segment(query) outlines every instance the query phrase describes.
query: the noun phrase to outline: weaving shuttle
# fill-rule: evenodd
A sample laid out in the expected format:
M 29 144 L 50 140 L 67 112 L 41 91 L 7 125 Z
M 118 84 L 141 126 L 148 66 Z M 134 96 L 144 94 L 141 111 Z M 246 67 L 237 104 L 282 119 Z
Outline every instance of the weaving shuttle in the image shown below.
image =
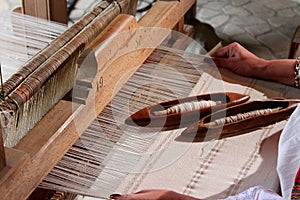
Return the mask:
M 288 119 L 297 106 L 300 101 L 298 100 L 270 100 L 254 101 L 248 102 L 228 108 L 212 113 L 204 117 L 200 121 L 189 126 L 182 134 L 183 135 L 193 134 L 197 133 L 197 137 L 202 138 L 206 137 L 210 138 L 219 137 L 226 137 L 231 136 L 236 134 L 240 134 L 248 132 L 259 129 L 278 122 Z
M 243 103 L 249 100 L 250 96 L 231 92 L 226 92 L 224 93 L 220 93 L 204 94 L 186 98 L 173 100 L 152 105 L 148 106 L 141 110 L 133 114 L 127 119 L 126 118 L 126 123 L 130 125 L 146 126 L 153 127 L 176 128 L 183 126 L 187 126 L 189 124 L 199 120 L 212 112 L 228 107 Z M 207 101 L 209 100 L 217 102 L 220 102 L 215 105 L 201 108 L 193 110 L 166 114 L 166 113 L 159 115 L 155 114 L 155 112 L 167 109 L 175 105 L 178 105 L 189 102 L 201 101 L 202 100 Z

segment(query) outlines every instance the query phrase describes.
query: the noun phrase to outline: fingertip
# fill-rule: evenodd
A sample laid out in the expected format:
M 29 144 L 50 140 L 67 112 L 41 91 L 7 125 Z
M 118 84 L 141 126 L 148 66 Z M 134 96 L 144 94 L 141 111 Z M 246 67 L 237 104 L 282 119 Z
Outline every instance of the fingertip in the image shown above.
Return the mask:
M 122 195 L 120 194 L 111 194 L 109 197 L 110 199 L 117 200 L 121 199 Z
M 215 52 L 213 52 L 215 53 L 210 56 L 215 57 L 217 58 L 220 57 L 225 57 L 226 53 L 226 49 L 224 49 L 224 47 L 220 49 Z

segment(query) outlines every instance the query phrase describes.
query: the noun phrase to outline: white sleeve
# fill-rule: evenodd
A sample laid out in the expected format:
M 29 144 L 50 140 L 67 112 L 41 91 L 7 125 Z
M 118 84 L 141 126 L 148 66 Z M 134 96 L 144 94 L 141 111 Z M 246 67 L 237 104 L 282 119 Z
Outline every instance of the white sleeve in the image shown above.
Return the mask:
M 264 188 L 260 186 L 256 186 L 251 188 L 250 188 L 241 193 L 234 196 L 231 196 L 225 199 L 226 200 L 283 200 L 283 198 L 276 193 L 270 190 Z
M 298 106 L 291 116 L 282 133 L 280 137 L 279 143 L 278 154 L 277 170 L 280 182 L 282 195 L 286 199 L 290 199 L 292 190 L 297 172 L 300 166 L 300 153 L 299 155 L 300 148 L 299 144 L 300 144 L 300 106 Z

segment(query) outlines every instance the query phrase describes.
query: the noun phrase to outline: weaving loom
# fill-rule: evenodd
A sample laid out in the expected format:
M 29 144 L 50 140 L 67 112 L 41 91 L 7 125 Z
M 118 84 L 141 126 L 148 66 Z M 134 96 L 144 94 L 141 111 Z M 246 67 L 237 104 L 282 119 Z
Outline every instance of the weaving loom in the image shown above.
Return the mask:
M 135 1 L 121 1 L 102 2 L 86 15 L 77 23 L 64 32 L 25 64 L 19 71 L 6 80 L 2 87 L 2 93 L 6 95 L 2 103 L 2 113 L 10 113 L 3 118 L 7 124 L 2 124 L 2 133 L 5 145 L 4 150 L 2 145 L 2 161 L 1 190 L 3 194 L 2 199 L 23 199 L 28 197 L 46 175 L 79 137 L 90 123 L 110 101 L 113 85 L 123 75 L 120 73 L 111 78 L 116 71 L 109 61 L 118 50 L 118 47 L 113 48 L 104 42 L 102 52 L 106 56 L 100 57 L 103 70 L 97 73 L 94 79 L 99 90 L 96 97 L 100 103 L 90 105 L 89 100 L 82 105 L 61 100 L 71 88 L 81 88 L 82 84 L 89 89 L 91 79 L 86 80 L 84 73 L 79 73 L 76 82 L 77 62 L 79 55 L 83 56 L 103 41 L 109 41 L 109 38 L 121 31 L 134 29 L 138 26 L 135 19 L 129 16 L 120 15 L 105 31 L 101 32 L 115 17 L 129 9 L 134 10 L 131 6 Z M 182 31 L 184 17 L 195 1 L 174 2 L 157 2 L 156 8 L 140 21 L 139 26 L 156 26 L 169 29 L 176 27 Z M 82 117 L 85 112 L 90 117 L 84 117 L 84 123 L 76 126 L 70 135 L 66 132 L 72 121 L 77 115 Z M 154 48 L 139 51 L 140 59 L 135 59 L 137 63 L 142 63 Z M 166 31 L 153 43 L 157 45 L 170 31 Z M 48 118 L 52 111 L 57 115 L 52 119 Z M 123 42 L 118 43 L 125 46 L 129 38 L 125 38 Z M 91 113 L 90 108 L 96 106 L 96 113 Z M 102 85 L 100 80 L 110 80 Z M 74 89 L 73 96 L 78 91 Z M 153 20 L 154 15 L 158 20 Z M 111 88 L 106 88 L 108 83 Z M 40 124 L 45 127 L 40 129 Z M 41 131 L 46 127 L 47 131 Z M 42 124 L 47 121 L 46 126 Z M 124 73 L 129 69 L 124 69 Z
M 89 19 L 100 18 L 83 30 L 95 30 L 87 40 L 83 31 L 77 35 L 83 43 L 74 45 L 64 60 L 59 52 L 68 49 L 68 45 L 51 51 L 46 48 L 43 52 L 48 56 L 59 62 L 58 66 L 67 66 L 60 72 L 62 78 L 66 78 L 66 74 L 73 74 L 74 79 L 70 80 L 67 89 L 59 92 L 56 98 L 42 113 L 39 120 L 24 119 L 16 114 L 13 127 L 26 126 L 23 131 L 12 135 L 22 135 L 5 149 L 7 163 L 1 174 L 0 189 L 3 199 L 26 199 L 37 186 L 44 188 L 104 198 L 113 192 L 125 193 L 150 188 L 172 189 L 182 193 L 209 199 L 221 198 L 238 193 L 253 185 L 261 185 L 277 190 L 278 184 L 275 172 L 277 140 L 285 121 L 241 135 L 220 139 L 194 142 L 194 135 L 182 137 L 182 129 L 163 131 L 153 128 L 128 126 L 123 122 L 132 114 L 149 105 L 168 100 L 186 97 L 192 95 L 229 91 L 251 96 L 252 100 L 276 97 L 280 96 L 298 98 L 297 89 L 275 83 L 265 84 L 265 81 L 240 77 L 224 70 L 204 64 L 201 46 L 186 36 L 171 31 L 170 29 L 183 30 L 183 16 L 189 11 L 195 14 L 193 10 L 194 0 L 183 1 L 158 1 L 148 13 L 137 23 L 132 16 L 120 15 L 120 6 L 128 1 L 120 1 L 109 4 L 105 2 L 84 18 Z M 52 80 L 41 88 L 29 90 L 25 81 L 19 79 L 23 84 L 16 90 L 4 87 L 5 91 L 15 102 L 6 101 L 3 110 L 8 108 L 18 111 L 28 101 L 41 101 L 31 112 L 42 109 L 38 106 L 45 104 L 39 91 L 60 81 Z M 110 6 L 115 8 L 111 11 L 104 12 L 111 20 L 104 19 L 103 15 L 94 13 Z M 72 87 L 74 92 L 70 95 L 73 101 L 61 100 Z M 71 68 L 76 61 L 81 65 L 80 69 Z M 2 127 L 3 136 L 12 131 Z M 92 29 L 103 23 L 102 30 Z M 30 81 L 45 76 L 37 74 Z M 48 76 L 53 78 L 54 69 Z M 46 67 L 50 60 L 41 65 Z M 155 29 L 146 27 L 160 27 Z M 55 58 L 56 53 L 60 58 Z M 85 71 L 86 66 L 90 71 Z M 16 94 L 21 94 L 21 99 Z

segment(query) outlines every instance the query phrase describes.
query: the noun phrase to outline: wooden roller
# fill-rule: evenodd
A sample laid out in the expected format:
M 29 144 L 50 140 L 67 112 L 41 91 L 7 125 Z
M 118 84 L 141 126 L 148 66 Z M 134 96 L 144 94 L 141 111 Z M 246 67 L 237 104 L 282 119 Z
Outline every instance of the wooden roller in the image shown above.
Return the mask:
M 130 117 L 126 119 L 125 123 L 129 125 L 134 125 L 154 127 L 177 128 L 197 121 L 201 118 L 209 114 L 213 111 L 216 111 L 221 109 L 248 101 L 250 97 L 247 95 L 229 92 L 224 93 L 204 94 L 170 101 L 148 106 L 130 116 Z M 201 108 L 179 112 L 165 114 L 160 111 L 167 111 L 167 109 L 173 106 L 180 105 L 193 102 L 211 101 L 216 102 L 216 105 L 208 103 L 208 106 L 201 106 Z

